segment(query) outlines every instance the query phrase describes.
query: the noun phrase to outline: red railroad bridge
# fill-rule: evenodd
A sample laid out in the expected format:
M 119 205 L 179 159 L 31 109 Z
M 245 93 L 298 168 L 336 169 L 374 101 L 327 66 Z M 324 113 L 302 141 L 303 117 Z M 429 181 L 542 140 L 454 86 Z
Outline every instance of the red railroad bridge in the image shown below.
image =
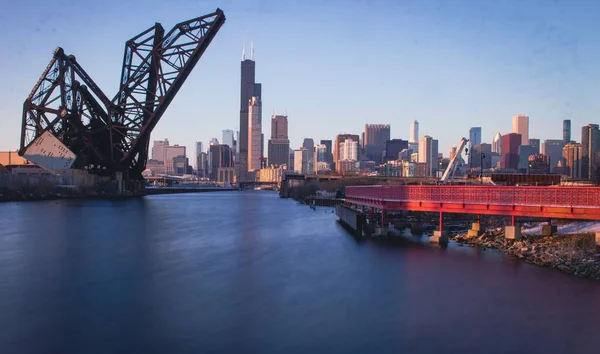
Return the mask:
M 359 209 L 372 208 L 381 211 L 381 225 L 383 226 L 386 211 L 407 211 L 440 212 L 439 230 L 434 233 L 435 240 L 446 238 L 443 225 L 444 213 L 475 214 L 478 218 L 482 215 L 495 215 L 512 216 L 512 225 L 507 228 L 507 238 L 520 238 L 520 228 L 516 222 L 515 217 L 536 217 L 550 219 L 600 220 L 600 187 L 575 187 L 547 186 L 543 187 L 525 186 L 448 186 L 426 185 L 377 185 L 373 186 L 350 186 L 345 188 L 345 206 Z M 479 231 L 479 224 L 473 226 Z

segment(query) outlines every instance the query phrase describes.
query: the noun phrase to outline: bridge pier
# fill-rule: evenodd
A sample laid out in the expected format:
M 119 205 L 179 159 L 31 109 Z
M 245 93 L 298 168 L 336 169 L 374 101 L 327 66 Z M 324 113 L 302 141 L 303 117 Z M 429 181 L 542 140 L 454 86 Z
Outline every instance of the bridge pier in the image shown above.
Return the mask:
M 475 236 L 476 237 L 480 236 L 484 233 L 483 232 L 481 228 L 481 214 L 478 214 L 477 217 L 477 221 L 473 223 L 471 229 L 468 230 L 468 236 L 471 237 Z
M 514 215 L 511 218 L 511 224 L 510 226 L 506 226 L 505 231 L 505 238 L 508 239 L 515 240 L 519 240 L 522 238 L 521 231 L 521 225 L 517 223 L 516 218 Z
M 550 236 L 557 232 L 557 227 L 556 225 L 552 225 L 552 219 L 549 219 L 547 225 L 542 225 L 541 235 L 544 236 Z
M 444 221 L 443 212 L 439 212 L 439 223 L 438 230 L 435 230 L 433 234 L 429 239 L 430 244 L 431 243 L 435 243 L 444 244 L 448 243 L 448 233 L 444 228 Z

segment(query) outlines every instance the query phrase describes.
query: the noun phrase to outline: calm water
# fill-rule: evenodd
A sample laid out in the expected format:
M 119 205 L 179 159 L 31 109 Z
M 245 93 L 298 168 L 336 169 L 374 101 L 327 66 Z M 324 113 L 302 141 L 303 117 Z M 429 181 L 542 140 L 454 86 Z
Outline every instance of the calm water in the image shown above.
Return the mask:
M 315 211 L 269 192 L 226 192 L 189 195 L 156 196 L 126 201 L 61 201 L 0 204 L 0 353 L 207 353 L 211 352 L 298 353 L 461 353 L 465 352 L 506 353 L 599 353 L 598 335 L 600 328 L 600 284 L 508 259 L 492 251 L 454 247 L 444 250 L 431 246 L 397 246 L 357 242 L 339 226 L 334 215 L 324 209 Z

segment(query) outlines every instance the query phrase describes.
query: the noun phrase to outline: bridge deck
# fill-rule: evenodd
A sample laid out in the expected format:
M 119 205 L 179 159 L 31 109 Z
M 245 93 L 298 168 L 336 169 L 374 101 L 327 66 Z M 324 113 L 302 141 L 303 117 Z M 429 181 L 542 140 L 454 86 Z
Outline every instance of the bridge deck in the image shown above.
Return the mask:
M 437 212 L 538 217 L 552 218 L 600 220 L 600 187 L 544 187 L 468 186 L 416 186 L 387 185 L 383 186 L 354 186 L 346 187 L 345 199 L 347 204 L 371 207 L 388 210 L 403 210 Z

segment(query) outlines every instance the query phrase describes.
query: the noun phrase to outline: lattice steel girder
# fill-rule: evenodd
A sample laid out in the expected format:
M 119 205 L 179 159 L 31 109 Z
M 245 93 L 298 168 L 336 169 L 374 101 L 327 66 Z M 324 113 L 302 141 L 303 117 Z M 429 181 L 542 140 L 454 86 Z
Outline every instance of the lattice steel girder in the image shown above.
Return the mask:
M 112 100 L 106 96 L 72 56 L 66 56 L 61 47 L 56 50 L 50 63 L 24 103 L 20 155 L 38 138 L 47 131 L 57 138 L 77 155 L 74 167 L 85 168 L 95 173 L 112 175 L 116 172 L 123 172 L 128 179 L 140 179 L 147 160 L 150 134 L 187 77 L 225 21 L 224 13 L 219 8 L 213 13 L 177 24 L 165 36 L 163 27 L 158 23 L 126 42 L 119 90 Z
M 223 12 L 217 8 L 216 12 L 177 24 L 164 37 L 162 27 L 158 24 L 127 42 L 125 51 L 120 91 L 113 100 L 114 105 L 121 108 L 120 112 L 111 114 L 112 120 L 121 124 L 122 129 L 126 129 L 127 133 L 122 144 L 113 144 L 114 156 L 122 156 L 120 164 L 131 168 L 133 173 L 140 176 L 145 166 L 149 141 L 151 132 L 222 25 L 225 20 Z M 150 42 L 154 43 L 152 49 L 148 51 Z

